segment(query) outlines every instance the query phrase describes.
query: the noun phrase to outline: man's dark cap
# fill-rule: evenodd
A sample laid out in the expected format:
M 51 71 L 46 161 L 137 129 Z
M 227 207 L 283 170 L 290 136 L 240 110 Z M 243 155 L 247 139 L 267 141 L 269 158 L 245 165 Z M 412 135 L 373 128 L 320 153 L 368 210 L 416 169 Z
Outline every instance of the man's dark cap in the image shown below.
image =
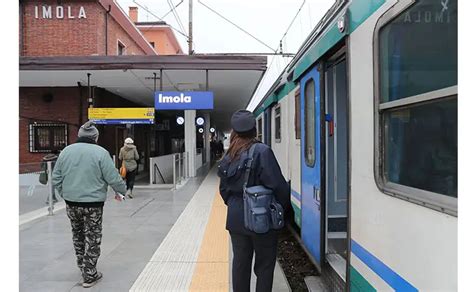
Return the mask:
M 250 111 L 246 110 L 237 110 L 232 116 L 231 121 L 231 125 L 234 131 L 238 133 L 244 133 L 253 130 L 256 126 L 256 121 L 255 117 Z

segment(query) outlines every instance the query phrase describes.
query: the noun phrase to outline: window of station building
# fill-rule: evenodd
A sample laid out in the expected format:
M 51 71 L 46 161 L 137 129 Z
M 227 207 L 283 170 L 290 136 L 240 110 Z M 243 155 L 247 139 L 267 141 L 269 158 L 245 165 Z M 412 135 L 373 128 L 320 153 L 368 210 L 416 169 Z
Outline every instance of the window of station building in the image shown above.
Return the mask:
M 50 152 L 58 150 L 62 150 L 67 144 L 67 124 L 39 124 L 30 124 L 30 132 L 29 136 L 30 152 Z
M 122 42 L 118 41 L 117 44 L 117 54 L 120 55 L 125 55 L 126 53 L 126 48 L 124 44 Z
M 378 107 L 378 112 L 376 117 L 378 132 L 376 159 L 379 163 L 377 176 L 378 184 L 385 192 L 411 200 L 451 214 L 457 215 L 457 1 L 443 2 L 432 0 L 421 0 L 412 5 L 407 1 L 403 1 L 392 8 L 399 13 L 392 19 L 382 19 L 378 31 L 378 88 L 376 92 Z
M 155 47 L 155 42 L 150 42 L 150 44 L 154 49 Z
M 276 143 L 280 143 L 281 141 L 281 106 L 279 105 L 275 107 L 275 139 Z
M 307 166 L 312 167 L 315 165 L 315 130 L 315 84 L 313 79 L 309 79 L 305 84 L 304 95 L 305 110 L 304 115 L 304 122 L 305 132 L 304 147 L 305 161 Z
M 262 142 L 263 142 L 263 119 L 261 116 L 257 121 L 257 139 Z
M 295 115 L 294 119 L 295 129 L 295 138 L 297 139 L 301 139 L 301 111 L 300 98 L 301 98 L 300 94 L 300 90 L 298 89 L 295 94 Z

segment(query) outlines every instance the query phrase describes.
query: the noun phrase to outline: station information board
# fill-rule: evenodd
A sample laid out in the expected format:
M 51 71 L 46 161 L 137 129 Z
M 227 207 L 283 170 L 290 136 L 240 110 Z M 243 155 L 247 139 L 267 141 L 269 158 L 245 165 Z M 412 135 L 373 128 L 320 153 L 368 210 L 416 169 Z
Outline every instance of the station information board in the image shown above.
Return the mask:
M 108 125 L 119 124 L 154 124 L 154 120 L 155 110 L 154 108 L 88 108 L 88 118 L 92 121 L 97 124 L 104 124 Z

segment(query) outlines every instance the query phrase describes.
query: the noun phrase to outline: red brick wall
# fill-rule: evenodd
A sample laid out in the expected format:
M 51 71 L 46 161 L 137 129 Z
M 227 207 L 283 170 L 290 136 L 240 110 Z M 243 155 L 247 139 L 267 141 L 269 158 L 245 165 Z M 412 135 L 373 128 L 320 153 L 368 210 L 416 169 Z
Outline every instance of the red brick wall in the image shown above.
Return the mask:
M 58 87 L 54 88 L 19 88 L 19 106 L 20 110 L 19 127 L 19 131 L 20 163 L 26 163 L 40 161 L 43 156 L 48 153 L 29 153 L 29 124 L 35 121 L 39 123 L 44 122 L 59 122 L 68 124 L 68 137 L 69 143 L 74 142 L 78 135 L 76 135 L 80 125 L 80 95 L 79 88 L 63 88 Z M 83 115 L 82 120 L 84 123 L 87 119 L 87 88 L 82 87 Z M 50 102 L 45 102 L 42 97 L 46 94 L 52 94 L 54 99 Z
M 74 56 L 105 55 L 105 18 L 106 10 L 96 1 L 87 0 L 75 1 L 61 1 L 61 6 L 64 7 L 64 19 L 57 19 L 55 16 L 55 11 L 58 4 L 58 0 L 44 0 L 40 2 L 31 0 L 26 0 L 23 4 L 23 22 L 21 35 L 23 42 L 23 47 L 20 53 L 24 56 Z M 117 22 L 109 14 L 108 19 L 108 51 L 109 55 L 117 55 L 117 41 L 119 38 L 126 47 L 126 54 L 144 55 L 144 52 Z M 51 4 L 53 19 L 42 19 L 42 4 L 49 6 Z M 78 18 L 79 10 L 82 5 L 85 10 L 87 18 Z M 74 19 L 68 19 L 68 8 L 70 5 Z M 38 6 L 39 18 L 35 18 L 35 6 Z
M 37 87 L 35 88 L 20 88 L 19 93 L 19 105 L 20 109 L 19 128 L 20 163 L 28 163 L 41 161 L 42 157 L 48 153 L 31 153 L 29 150 L 29 125 L 35 122 L 40 123 L 44 122 L 63 123 L 68 123 L 68 142 L 73 143 L 77 138 L 77 132 L 81 124 L 87 121 L 88 95 L 88 88 L 83 86 L 81 94 L 78 87 Z M 94 93 L 96 107 L 136 107 L 137 105 L 114 94 L 102 88 L 95 88 Z M 122 145 L 123 141 L 116 141 L 116 126 L 97 126 L 100 132 L 99 139 L 99 144 L 108 150 L 113 154 L 116 148 Z M 54 99 L 50 102 L 45 102 L 42 97 L 46 94 L 52 94 Z M 80 119 L 80 96 L 82 96 L 82 122 Z
M 109 15 L 108 18 L 108 37 L 107 35 L 108 43 L 108 55 L 118 55 L 118 39 L 125 47 L 125 55 L 144 55 L 145 53 L 117 22 Z M 100 30 L 98 34 L 101 44 L 100 49 L 101 47 L 100 53 L 101 55 L 105 54 L 105 16 L 99 20 L 99 26 L 103 27 L 104 29 Z
M 101 7 L 95 1 L 63 2 L 63 7 L 71 6 L 73 14 L 76 18 L 72 19 L 56 19 L 54 15 L 58 2 L 54 0 L 45 0 L 40 2 L 34 1 L 25 1 L 23 7 L 23 47 L 22 54 L 25 56 L 43 56 L 74 55 L 78 56 L 83 55 L 93 55 L 98 53 L 98 22 L 101 15 Z M 42 19 L 42 8 L 41 4 L 52 5 L 53 19 Z M 87 18 L 78 19 L 78 14 L 80 6 L 84 7 Z M 35 18 L 35 6 L 39 7 L 39 19 Z M 67 8 L 65 13 L 67 17 Z

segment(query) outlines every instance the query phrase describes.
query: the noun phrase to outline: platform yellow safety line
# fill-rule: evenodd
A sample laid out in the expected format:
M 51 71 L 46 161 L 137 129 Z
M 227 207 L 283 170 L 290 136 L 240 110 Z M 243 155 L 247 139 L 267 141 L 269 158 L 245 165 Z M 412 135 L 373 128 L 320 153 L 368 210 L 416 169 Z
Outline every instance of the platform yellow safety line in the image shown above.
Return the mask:
M 218 192 L 214 199 L 210 215 L 201 245 L 199 254 L 189 291 L 229 291 L 229 237 L 228 232 L 225 227 L 227 208 Z

